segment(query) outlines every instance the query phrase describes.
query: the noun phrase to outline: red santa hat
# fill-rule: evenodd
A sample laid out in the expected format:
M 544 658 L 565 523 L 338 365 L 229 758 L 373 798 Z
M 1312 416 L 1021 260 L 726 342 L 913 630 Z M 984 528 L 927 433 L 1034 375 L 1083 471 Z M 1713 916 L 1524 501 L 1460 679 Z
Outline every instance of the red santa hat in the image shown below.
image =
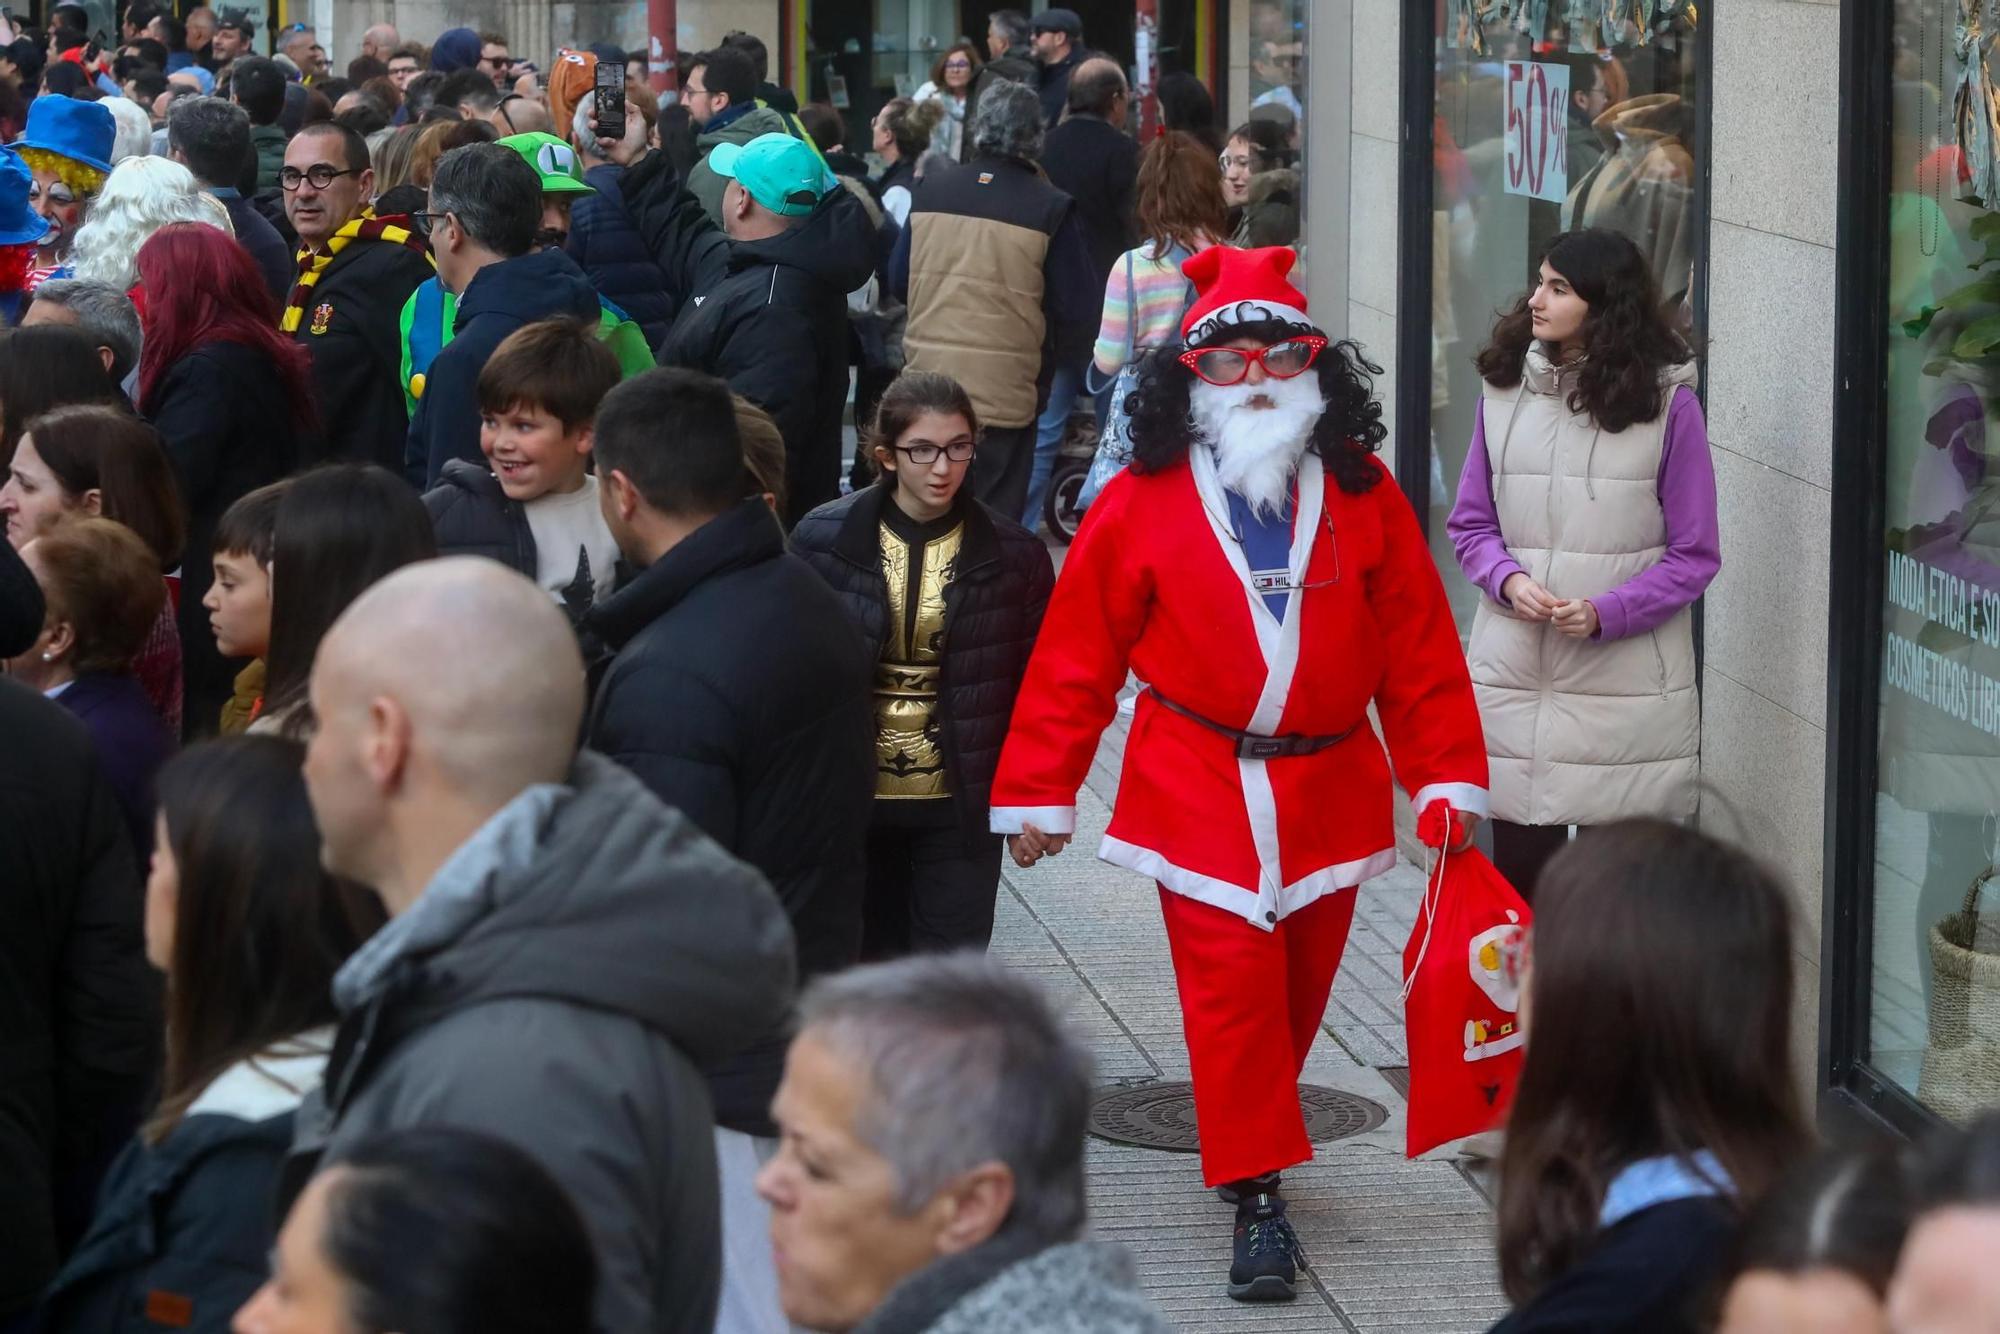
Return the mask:
M 1183 273 L 1195 285 L 1197 297 L 1186 313 L 1181 332 L 1186 345 L 1193 348 L 1224 334 L 1230 326 L 1256 321 L 1279 320 L 1314 328 L 1307 314 L 1307 298 L 1286 278 L 1298 256 L 1289 246 L 1243 249 L 1219 245 L 1199 251 L 1181 265 Z

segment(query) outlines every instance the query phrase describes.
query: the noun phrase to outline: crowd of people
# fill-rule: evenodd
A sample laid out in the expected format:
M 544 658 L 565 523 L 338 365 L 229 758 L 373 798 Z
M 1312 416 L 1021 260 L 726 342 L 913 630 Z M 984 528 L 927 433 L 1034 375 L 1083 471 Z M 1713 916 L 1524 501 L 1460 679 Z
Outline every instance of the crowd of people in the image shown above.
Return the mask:
M 1396 865 L 1396 788 L 1459 849 L 1480 831 L 1538 914 L 1518 971 L 1528 1055 L 1500 1157 L 1497 1256 L 1512 1330 L 1973 1329 L 2000 1310 L 1984 1255 L 2000 1232 L 2000 1119 L 1940 1138 L 1917 1164 L 1870 1153 L 1818 1156 L 1794 1078 L 1789 900 L 1770 869 L 1688 826 L 1700 776 L 1691 608 L 1721 564 L 1714 478 L 1687 339 L 1638 246 L 1611 230 L 1563 232 L 1479 358 L 1487 394 L 1449 531 L 1483 601 L 1464 649 L 1424 537 L 1377 451 L 1387 435 L 1367 355 L 1314 320 L 1298 279 L 1297 119 L 1281 98 L 1226 135 L 1198 79 L 1161 81 L 1162 132 L 1141 144 L 1125 72 L 1088 48 L 1076 13 L 1003 11 L 868 121 L 875 176 L 838 113 L 773 85 L 763 42 L 739 32 L 682 62 L 679 102 L 661 106 L 618 47 L 563 50 L 539 72 L 495 34 L 452 28 L 425 47 L 380 24 L 339 77 L 309 26 L 285 28 L 267 58 L 239 13 L 171 15 L 140 1 L 102 48 L 74 3 L 0 50 L 0 520 L 0 865 L 0 1334 L 181 1328 L 236 1331 L 1139 1332 L 1165 1330 L 1122 1247 L 1090 1238 L 1082 1172 L 1092 1062 L 1038 988 L 987 957 L 1002 870 L 1062 852 L 1104 728 L 1132 714 L 1116 810 L 1098 855 L 1158 883 L 1193 1075 L 1202 1180 L 1229 1206 L 1227 1295 L 1243 1302 L 1294 1297 L 1304 1262 L 1283 1174 L 1312 1156 L 1297 1093 L 1366 880 Z M 1100 395 L 1100 468 L 1061 578 L 1034 527 L 1073 413 Z M 627 101 L 598 105 L 596 67 L 627 64 Z

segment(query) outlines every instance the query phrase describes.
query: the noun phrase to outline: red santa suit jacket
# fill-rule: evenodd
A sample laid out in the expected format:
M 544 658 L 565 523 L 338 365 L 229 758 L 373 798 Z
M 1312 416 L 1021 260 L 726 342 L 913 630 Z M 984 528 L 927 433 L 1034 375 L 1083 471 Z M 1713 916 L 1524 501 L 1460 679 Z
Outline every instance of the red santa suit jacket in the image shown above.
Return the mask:
M 1291 554 L 1292 589 L 1281 621 L 1255 590 L 1209 451 L 1196 447 L 1185 462 L 1149 476 L 1126 470 L 1092 504 L 1056 586 L 1015 709 L 993 788 L 992 831 L 1074 832 L 1074 802 L 1129 669 L 1166 697 L 1214 722 L 1262 735 L 1354 733 L 1316 755 L 1240 760 L 1231 739 L 1161 705 L 1151 689 L 1141 693 L 1128 742 L 1115 811 L 1099 856 L 1267 928 L 1318 898 L 1388 870 L 1396 862 L 1390 765 L 1366 715 L 1373 701 L 1401 784 L 1420 811 L 1434 799 L 1485 816 L 1487 770 L 1480 724 L 1458 634 L 1422 534 L 1390 475 L 1358 497 L 1327 481 L 1316 454 L 1301 461 Z

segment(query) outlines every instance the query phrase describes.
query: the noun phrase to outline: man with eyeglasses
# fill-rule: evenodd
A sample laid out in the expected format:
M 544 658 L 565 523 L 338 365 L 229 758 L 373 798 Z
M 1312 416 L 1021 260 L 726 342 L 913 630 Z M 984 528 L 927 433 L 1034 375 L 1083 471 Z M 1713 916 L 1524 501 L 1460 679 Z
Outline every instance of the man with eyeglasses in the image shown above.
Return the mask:
M 1242 249 L 1205 249 L 1181 266 L 1198 293 L 1182 324 L 1182 346 L 1151 353 L 1139 377 L 1129 434 L 1137 457 L 1099 496 L 1054 589 L 993 783 L 991 822 L 1021 867 L 1062 850 L 1076 831 L 1075 799 L 1130 670 L 1142 681 L 1119 796 L 1099 857 L 1157 880 L 1188 1042 L 1204 1182 L 1236 1207 L 1227 1294 L 1240 1302 L 1292 1298 L 1300 1256 L 1279 1173 L 1312 1157 L 1296 1086 L 1323 1016 L 1352 922 L 1358 884 L 1397 866 L 1392 784 L 1405 788 L 1428 825 L 1453 817 L 1459 848 L 1489 808 L 1483 734 L 1457 631 L 1421 529 L 1376 451 L 1386 435 L 1365 364 L 1352 344 L 1331 345 L 1288 276 L 1296 257 L 1289 248 Z M 1375 708 L 1387 754 L 1368 717 Z
M 400 473 L 409 424 L 399 377 L 401 308 L 415 288 L 433 273 L 428 248 L 407 215 L 376 216 L 369 206 L 375 188 L 366 142 L 350 127 L 325 121 L 304 127 L 288 144 L 279 180 L 287 217 L 299 237 L 298 274 L 280 325 L 305 347 L 312 361 L 324 438 L 319 457 L 374 462 Z
M 422 72 L 424 53 L 420 46 L 412 44 L 398 48 L 386 61 L 389 77 L 399 92 L 406 91 L 410 83 Z

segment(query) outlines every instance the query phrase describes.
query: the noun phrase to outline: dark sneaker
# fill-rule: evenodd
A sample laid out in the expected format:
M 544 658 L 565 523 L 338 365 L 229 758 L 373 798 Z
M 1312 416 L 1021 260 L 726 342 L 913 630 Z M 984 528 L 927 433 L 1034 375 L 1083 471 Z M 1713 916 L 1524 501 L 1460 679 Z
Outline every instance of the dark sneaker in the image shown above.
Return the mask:
M 1261 1194 L 1245 1199 L 1238 1207 L 1235 1226 L 1234 1253 L 1228 1291 L 1229 1297 L 1242 1302 L 1282 1301 L 1294 1299 L 1298 1265 L 1303 1261 L 1302 1249 L 1286 1215 L 1286 1201 L 1273 1195 Z
M 1221 1201 L 1234 1206 L 1240 1204 L 1243 1198 L 1260 1194 L 1277 1195 L 1281 1184 L 1281 1173 L 1275 1171 L 1259 1177 L 1242 1179 L 1224 1184 L 1216 1188 L 1216 1193 Z

